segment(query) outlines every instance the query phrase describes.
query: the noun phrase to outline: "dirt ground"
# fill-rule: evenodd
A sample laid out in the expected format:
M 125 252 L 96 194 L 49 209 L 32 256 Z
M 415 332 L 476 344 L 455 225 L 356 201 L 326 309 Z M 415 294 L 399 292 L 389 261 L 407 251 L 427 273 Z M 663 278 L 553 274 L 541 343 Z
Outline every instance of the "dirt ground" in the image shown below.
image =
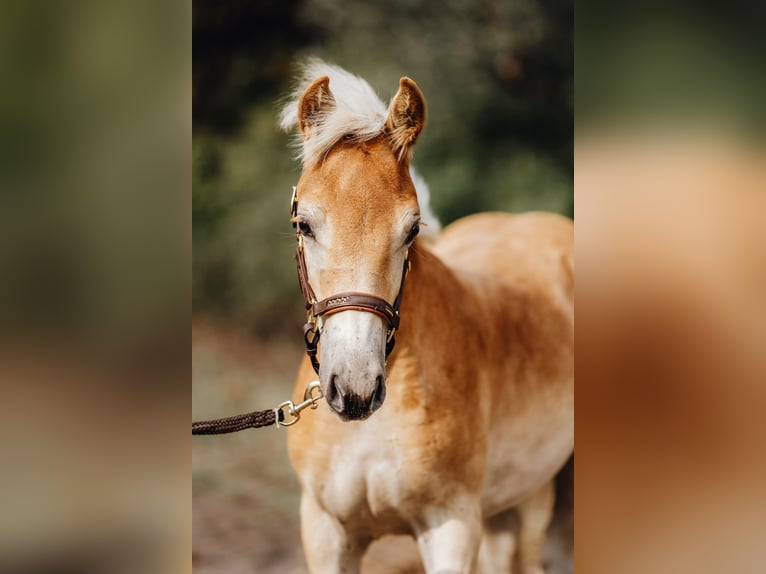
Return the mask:
M 193 441 L 192 464 L 193 488 L 193 569 L 195 574 L 307 574 L 299 534 L 299 486 L 287 457 L 285 431 L 274 427 L 215 437 L 195 437 Z M 221 417 L 274 406 L 289 397 L 302 350 L 297 346 L 280 342 L 256 341 L 246 336 L 221 329 L 205 321 L 195 320 L 192 331 L 193 357 L 193 420 Z M 569 464 L 559 476 L 557 510 L 544 555 L 549 574 L 571 574 L 573 545 L 573 465 Z M 406 537 L 388 537 L 374 544 L 363 561 L 363 574 L 413 574 L 421 572 L 414 542 Z

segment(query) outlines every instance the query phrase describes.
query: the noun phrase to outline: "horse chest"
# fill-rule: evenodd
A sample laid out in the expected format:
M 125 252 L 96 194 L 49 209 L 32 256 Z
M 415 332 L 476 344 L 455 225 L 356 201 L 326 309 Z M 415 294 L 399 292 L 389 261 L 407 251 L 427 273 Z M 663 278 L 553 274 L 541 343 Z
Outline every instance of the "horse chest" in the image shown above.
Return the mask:
M 322 506 L 345 523 L 382 532 L 407 532 L 412 502 L 417 499 L 420 486 L 412 478 L 412 470 L 406 462 L 411 456 L 409 445 L 402 443 L 402 437 L 394 433 L 365 428 L 361 425 L 355 425 L 358 431 L 332 447 L 327 453 L 329 462 L 328 471 L 317 477 L 316 492 Z

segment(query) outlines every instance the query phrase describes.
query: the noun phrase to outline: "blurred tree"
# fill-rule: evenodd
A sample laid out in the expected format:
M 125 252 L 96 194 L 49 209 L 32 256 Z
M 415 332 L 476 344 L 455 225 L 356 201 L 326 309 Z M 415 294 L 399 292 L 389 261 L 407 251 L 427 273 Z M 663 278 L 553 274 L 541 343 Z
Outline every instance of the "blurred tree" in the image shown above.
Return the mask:
M 302 0 L 235 0 L 217 1 L 193 0 L 193 123 L 195 131 L 233 132 L 241 128 L 244 120 L 243 114 L 257 102 L 275 98 L 289 71 L 295 50 L 318 39 L 318 31 L 298 22 L 296 18 Z

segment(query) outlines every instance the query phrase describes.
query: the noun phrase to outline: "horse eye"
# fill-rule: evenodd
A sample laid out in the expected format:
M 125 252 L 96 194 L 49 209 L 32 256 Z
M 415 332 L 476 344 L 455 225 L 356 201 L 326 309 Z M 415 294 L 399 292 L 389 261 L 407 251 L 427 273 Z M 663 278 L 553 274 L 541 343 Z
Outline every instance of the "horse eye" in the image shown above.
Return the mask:
M 420 230 L 419 222 L 418 222 L 413 225 L 413 226 L 407 237 L 406 242 L 408 244 L 412 242 L 418 234 Z
M 305 236 L 309 237 L 313 237 L 313 233 L 310 226 L 306 221 L 300 220 L 297 224 L 300 233 Z

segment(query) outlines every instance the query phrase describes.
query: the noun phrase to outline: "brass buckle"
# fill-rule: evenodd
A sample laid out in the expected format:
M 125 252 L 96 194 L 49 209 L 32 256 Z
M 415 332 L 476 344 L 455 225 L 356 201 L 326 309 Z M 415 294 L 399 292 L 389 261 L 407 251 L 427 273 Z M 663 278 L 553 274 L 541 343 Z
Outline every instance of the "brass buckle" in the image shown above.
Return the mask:
M 405 279 L 408 276 L 411 270 L 412 264 L 411 260 L 409 258 L 409 249 L 408 249 L 405 255 L 405 261 L 406 265 L 404 275 Z
M 296 215 L 297 200 L 296 196 L 297 192 L 297 186 L 293 186 L 292 189 L 292 194 L 290 206 L 290 216 L 293 217 Z

